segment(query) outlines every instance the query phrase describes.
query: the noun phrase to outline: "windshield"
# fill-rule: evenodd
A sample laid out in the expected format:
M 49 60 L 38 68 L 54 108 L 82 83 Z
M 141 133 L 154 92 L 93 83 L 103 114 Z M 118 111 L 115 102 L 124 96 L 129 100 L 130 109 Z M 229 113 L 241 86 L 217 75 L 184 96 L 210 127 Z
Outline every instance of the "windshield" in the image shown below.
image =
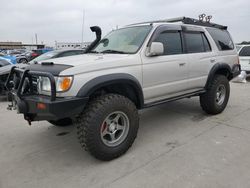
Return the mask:
M 47 60 L 52 58 L 56 56 L 59 52 L 57 51 L 52 51 L 45 53 L 37 57 L 28 63 L 32 64 L 36 62 Z
M 152 27 L 152 26 L 148 25 L 146 26 L 140 26 L 125 28 L 120 29 L 113 31 L 110 33 L 98 43 L 98 45 L 90 52 L 101 53 L 120 53 L 129 54 L 136 53 L 139 49 L 143 43 L 145 39 L 149 33 Z
M 250 46 L 246 46 L 242 48 L 239 54 L 239 56 L 250 56 Z

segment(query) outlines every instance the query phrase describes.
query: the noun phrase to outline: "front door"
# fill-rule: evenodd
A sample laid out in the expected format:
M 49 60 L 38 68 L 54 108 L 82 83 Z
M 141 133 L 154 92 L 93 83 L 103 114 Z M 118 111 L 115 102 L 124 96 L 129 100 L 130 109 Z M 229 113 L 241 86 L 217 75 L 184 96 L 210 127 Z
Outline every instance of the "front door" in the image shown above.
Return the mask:
M 145 103 L 154 102 L 152 101 L 160 100 L 165 98 L 170 97 L 174 94 L 180 93 L 188 89 L 187 81 L 188 77 L 188 66 L 186 56 L 183 52 L 181 30 L 164 30 L 154 36 L 152 42 L 159 42 L 163 43 L 164 49 L 164 54 L 159 56 L 148 57 L 144 54 L 142 54 L 143 68 L 143 89 L 144 93 Z

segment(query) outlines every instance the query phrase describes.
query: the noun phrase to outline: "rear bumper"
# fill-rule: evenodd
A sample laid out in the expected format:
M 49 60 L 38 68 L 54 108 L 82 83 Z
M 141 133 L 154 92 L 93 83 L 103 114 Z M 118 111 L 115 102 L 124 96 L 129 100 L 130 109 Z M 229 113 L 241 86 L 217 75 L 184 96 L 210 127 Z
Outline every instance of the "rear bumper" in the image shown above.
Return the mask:
M 38 95 L 36 96 L 24 96 L 20 98 L 16 95 L 17 94 L 12 92 L 11 94 L 14 105 L 19 113 L 24 114 L 24 118 L 30 122 L 32 121 L 49 120 L 57 120 L 70 117 L 74 117 L 82 112 L 85 106 L 88 101 L 88 98 L 80 98 L 76 97 L 68 98 L 56 98 L 56 100 L 51 102 L 50 97 Z

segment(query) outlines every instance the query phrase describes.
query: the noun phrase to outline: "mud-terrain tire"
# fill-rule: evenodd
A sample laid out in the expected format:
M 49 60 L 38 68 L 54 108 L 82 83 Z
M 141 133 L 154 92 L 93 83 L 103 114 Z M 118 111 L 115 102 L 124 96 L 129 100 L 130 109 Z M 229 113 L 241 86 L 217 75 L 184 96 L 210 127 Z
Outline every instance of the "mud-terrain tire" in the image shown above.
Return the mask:
M 215 75 L 214 79 L 212 81 L 208 87 L 206 93 L 200 95 L 200 104 L 203 110 L 207 113 L 213 115 L 221 113 L 226 107 L 229 99 L 230 93 L 230 85 L 228 79 L 223 75 Z
M 74 124 L 77 128 L 77 132 L 79 141 L 81 145 L 95 157 L 100 160 L 107 161 L 114 159 L 120 156 L 126 152 L 131 146 L 136 138 L 139 125 L 139 119 L 138 112 L 135 105 L 132 101 L 125 97 L 120 95 L 114 94 L 107 94 L 96 98 L 89 102 L 83 113 L 79 115 Z

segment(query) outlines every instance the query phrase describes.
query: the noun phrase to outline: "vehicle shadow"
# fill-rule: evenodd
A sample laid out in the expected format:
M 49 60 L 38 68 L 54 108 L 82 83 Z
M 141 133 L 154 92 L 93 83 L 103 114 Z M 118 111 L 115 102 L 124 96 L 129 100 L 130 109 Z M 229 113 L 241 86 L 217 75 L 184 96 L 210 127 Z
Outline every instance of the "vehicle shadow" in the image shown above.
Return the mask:
M 140 111 L 140 127 L 138 132 L 137 143 L 137 147 L 140 147 L 140 145 L 147 144 L 147 142 L 151 142 L 146 138 L 154 133 L 156 134 L 152 136 L 156 138 L 159 131 L 163 134 L 167 132 L 174 132 L 175 130 L 179 131 L 179 128 L 183 126 L 182 121 L 191 122 L 185 126 L 204 120 L 208 117 L 201 109 L 197 100 L 198 99 L 185 99 L 183 100 L 177 101 L 160 105 L 160 106 L 150 108 Z M 53 160 L 55 155 L 57 155 L 57 160 L 63 160 L 70 161 L 70 163 L 75 163 L 75 165 L 83 165 L 83 160 L 85 164 L 102 163 L 90 156 L 88 152 L 84 151 L 78 142 L 76 134 L 76 127 L 72 126 L 64 127 L 57 127 L 50 124 L 46 122 L 41 122 L 40 125 L 34 125 L 37 126 L 44 126 L 48 128 L 37 136 L 37 140 L 33 140 L 33 143 L 36 143 L 36 147 L 42 151 L 51 153 L 51 155 L 45 155 L 51 159 L 48 160 Z M 43 142 L 41 137 L 46 137 L 46 142 Z M 132 150 L 136 152 L 136 148 Z
M 19 138 L 8 145 L 9 147 L 8 155 L 13 155 L 18 152 L 18 156 L 9 159 L 6 154 L 5 160 L 11 165 L 4 169 L 2 173 L 20 178 L 13 183 L 17 185 L 25 184 L 25 187 L 37 187 L 37 183 L 42 183 L 46 184 L 52 181 L 69 188 L 72 183 L 79 182 L 79 186 L 84 184 L 84 187 L 90 187 L 98 185 L 105 185 L 118 179 L 144 165 L 155 158 L 176 148 L 194 137 L 210 127 L 203 120 L 207 117 L 202 111 L 196 98 L 190 100 L 186 99 L 165 104 L 140 111 L 140 126 L 137 138 L 132 146 L 125 155 L 109 162 L 103 162 L 94 158 L 87 152 L 83 150 L 78 142 L 76 134 L 76 127 L 72 126 L 64 127 L 56 127 L 45 121 L 33 123 L 31 127 L 18 127 L 18 133 L 11 135 Z M 14 143 L 15 149 L 10 148 Z

